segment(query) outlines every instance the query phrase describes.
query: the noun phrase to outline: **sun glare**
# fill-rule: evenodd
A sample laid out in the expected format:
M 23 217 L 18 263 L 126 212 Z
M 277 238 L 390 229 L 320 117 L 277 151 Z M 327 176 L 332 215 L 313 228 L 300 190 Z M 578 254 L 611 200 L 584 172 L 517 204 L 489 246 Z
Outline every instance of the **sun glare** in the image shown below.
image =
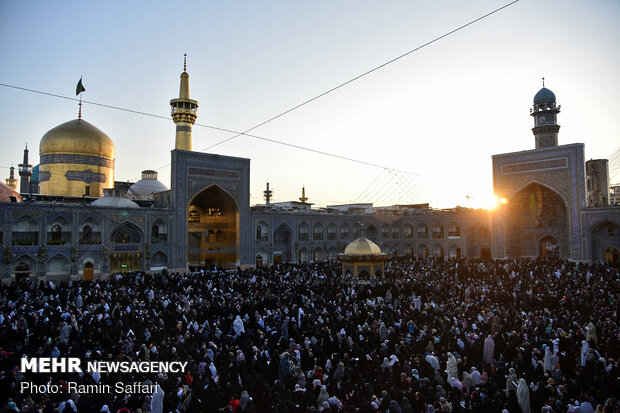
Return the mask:
M 498 208 L 499 206 L 507 204 L 508 200 L 504 197 L 499 197 L 493 194 L 488 194 L 490 195 L 484 197 L 480 197 L 477 202 L 472 202 L 470 207 L 476 208 L 480 208 L 489 210 L 493 210 Z

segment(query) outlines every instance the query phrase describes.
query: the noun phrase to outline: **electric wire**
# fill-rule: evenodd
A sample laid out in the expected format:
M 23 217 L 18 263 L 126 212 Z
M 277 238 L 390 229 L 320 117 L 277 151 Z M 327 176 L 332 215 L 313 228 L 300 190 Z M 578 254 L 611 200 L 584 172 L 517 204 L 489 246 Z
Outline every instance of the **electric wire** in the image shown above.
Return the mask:
M 490 12 L 456 28 L 421 45 L 386 62 L 350 79 L 297 105 L 266 120 L 250 128 L 243 132 L 231 137 L 227 138 L 208 147 L 201 151 L 205 151 L 236 138 L 262 126 L 308 104 L 349 84 L 354 82 L 403 58 L 461 30 L 498 12 L 518 2 L 520 0 L 515 0 Z
M 315 153 L 322 155 L 357 163 L 369 166 L 392 170 L 404 173 L 419 176 L 410 172 L 390 168 L 370 162 L 360 160 L 310 148 L 274 139 L 264 137 L 247 133 L 288 114 L 337 90 L 379 70 L 403 58 L 486 18 L 518 2 L 520 0 L 514 0 L 506 4 L 433 39 L 386 62 L 348 80 L 330 89 L 300 103 L 242 132 L 227 129 L 204 124 L 194 124 L 197 126 L 234 134 L 234 135 L 207 147 L 200 152 L 202 152 L 241 136 L 246 136 L 257 139 Z M 86 100 L 82 100 L 82 103 L 118 110 L 150 117 L 169 120 L 169 117 L 131 109 Z M 0 86 L 36 93 L 58 98 L 74 101 L 79 99 L 4 83 L 0 83 Z M 160 170 L 170 165 L 169 163 L 155 170 Z

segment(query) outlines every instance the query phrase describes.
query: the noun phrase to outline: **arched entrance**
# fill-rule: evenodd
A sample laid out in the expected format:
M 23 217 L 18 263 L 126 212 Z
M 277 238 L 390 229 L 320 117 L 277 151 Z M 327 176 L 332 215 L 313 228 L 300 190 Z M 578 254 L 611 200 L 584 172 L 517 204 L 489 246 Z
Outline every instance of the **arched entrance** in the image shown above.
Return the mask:
M 83 279 L 86 280 L 92 280 L 94 277 L 94 263 L 91 261 L 85 261 L 83 265 Z
M 25 261 L 20 261 L 15 265 L 14 270 L 15 280 L 18 281 L 27 278 L 29 278 L 31 274 L 31 268 L 30 263 L 29 263 Z
M 492 259 L 491 258 L 491 249 L 487 246 L 482 246 L 480 250 L 480 258 L 484 260 Z
M 605 260 L 612 263 L 616 264 L 620 263 L 620 251 L 616 248 L 614 247 L 610 247 L 605 250 Z
M 550 252 L 546 248 L 552 246 L 548 242 L 547 236 L 554 240 L 557 247 L 553 247 L 555 252 L 560 254 L 562 258 L 567 258 L 568 242 L 568 220 L 565 202 L 557 192 L 541 184 L 535 182 L 526 186 L 511 197 L 506 205 L 506 214 L 505 218 L 506 228 L 506 242 L 508 257 L 512 258 L 521 257 L 534 257 L 542 255 L 542 242 L 545 238 L 545 254 Z
M 262 267 L 263 263 L 263 259 L 262 255 L 258 254 L 255 259 L 256 265 L 256 267 Z
M 188 212 L 188 265 L 194 267 L 215 265 L 219 268 L 228 269 L 234 269 L 239 258 L 239 214 L 236 202 L 229 194 L 217 185 L 213 185 L 198 193 L 189 203 Z
M 112 273 L 135 271 L 142 270 L 142 246 L 142 231 L 134 224 L 130 222 L 125 222 L 113 230 L 111 234 L 112 252 L 110 255 L 110 268 Z
M 292 238 L 292 234 L 291 230 L 289 226 L 285 224 L 280 224 L 276 229 L 274 233 L 273 248 L 273 260 L 274 264 L 280 264 L 284 262 L 290 262 L 292 258 L 292 253 L 291 255 L 292 248 L 291 244 Z
M 539 257 L 543 258 L 550 257 L 560 257 L 560 246 L 557 240 L 553 237 L 549 236 L 544 236 L 539 242 Z

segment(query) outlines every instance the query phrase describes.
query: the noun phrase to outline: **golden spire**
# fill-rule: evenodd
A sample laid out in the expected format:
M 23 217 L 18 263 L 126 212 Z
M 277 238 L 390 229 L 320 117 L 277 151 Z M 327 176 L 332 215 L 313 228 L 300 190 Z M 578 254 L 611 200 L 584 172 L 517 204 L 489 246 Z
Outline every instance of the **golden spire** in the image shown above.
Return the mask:
M 189 84 L 189 75 L 186 70 L 186 54 L 184 54 L 184 61 L 183 68 L 184 70 L 180 76 L 180 83 L 179 98 L 170 100 L 171 109 L 171 113 L 173 120 L 176 125 L 176 136 L 175 149 L 192 151 L 192 126 L 195 122 L 197 115 L 198 102 L 194 100 L 190 99 Z
M 305 203 L 308 199 L 305 194 L 305 186 L 302 186 L 302 196 L 298 199 L 303 203 Z

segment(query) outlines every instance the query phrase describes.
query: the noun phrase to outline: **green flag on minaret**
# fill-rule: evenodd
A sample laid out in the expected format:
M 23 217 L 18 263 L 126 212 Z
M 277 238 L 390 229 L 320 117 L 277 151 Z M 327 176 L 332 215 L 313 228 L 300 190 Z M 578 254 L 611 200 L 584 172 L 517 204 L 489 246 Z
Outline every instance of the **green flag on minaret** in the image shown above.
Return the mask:
M 76 87 L 76 95 L 78 95 L 82 92 L 86 90 L 85 89 L 82 83 L 82 77 L 81 77 Z

